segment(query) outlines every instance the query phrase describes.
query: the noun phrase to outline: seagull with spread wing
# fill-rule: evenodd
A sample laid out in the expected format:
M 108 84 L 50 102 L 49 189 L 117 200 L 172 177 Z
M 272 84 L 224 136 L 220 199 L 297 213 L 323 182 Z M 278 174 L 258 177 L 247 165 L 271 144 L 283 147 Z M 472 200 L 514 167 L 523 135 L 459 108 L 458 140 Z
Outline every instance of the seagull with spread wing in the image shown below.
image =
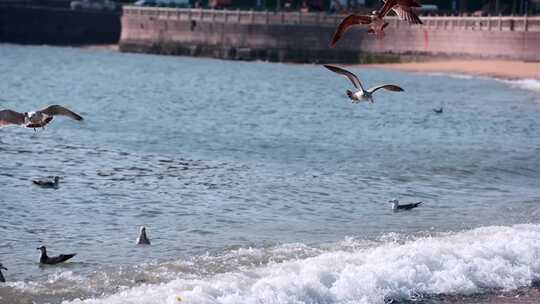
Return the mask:
M 5 110 L 0 110 L 0 128 L 12 125 L 20 125 L 29 128 L 42 128 L 53 120 L 54 116 L 65 116 L 75 120 L 81 121 L 84 118 L 72 111 L 60 105 L 52 105 L 40 110 L 33 112 L 26 112 L 22 113 L 7 109 Z
M 339 67 L 330 65 L 323 65 L 331 71 L 346 77 L 351 81 L 357 90 L 356 93 L 348 90 L 346 92 L 348 96 L 352 101 L 352 103 L 357 103 L 361 101 L 369 101 L 372 103 L 374 102 L 372 97 L 373 93 L 380 89 L 384 89 L 396 92 L 400 91 L 404 91 L 402 88 L 396 85 L 389 84 L 381 85 L 365 90 L 362 85 L 362 84 L 357 76 L 351 72 Z
M 384 4 L 378 11 L 374 11 L 369 15 L 359 15 L 353 14 L 348 16 L 339 24 L 337 29 L 332 38 L 330 45 L 330 47 L 334 47 L 338 41 L 350 27 L 357 25 L 369 25 L 368 33 L 375 34 L 379 36 L 384 36 L 384 27 L 388 26 L 388 23 L 384 21 L 384 17 L 391 11 L 394 11 L 400 19 L 405 20 L 412 24 L 422 24 L 422 22 L 412 9 L 414 7 L 421 7 L 420 3 L 416 0 L 388 0 L 383 2 Z

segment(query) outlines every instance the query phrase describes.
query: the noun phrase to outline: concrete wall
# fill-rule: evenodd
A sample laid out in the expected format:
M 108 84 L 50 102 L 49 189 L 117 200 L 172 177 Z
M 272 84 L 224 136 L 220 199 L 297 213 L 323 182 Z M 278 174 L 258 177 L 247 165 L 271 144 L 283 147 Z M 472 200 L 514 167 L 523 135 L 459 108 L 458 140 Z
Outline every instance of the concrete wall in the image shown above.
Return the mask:
M 0 42 L 31 44 L 69 45 L 90 44 L 113 44 L 119 42 L 120 32 L 120 13 L 114 12 L 76 11 L 68 9 L 36 7 L 8 6 L 0 6 Z
M 509 21 L 508 19 L 481 21 L 471 19 L 464 22 L 458 19 L 451 23 L 429 18 L 424 26 L 410 26 L 392 19 L 384 37 L 379 39 L 367 34 L 365 28 L 357 27 L 349 31 L 335 49 L 329 49 L 328 43 L 341 16 L 289 15 L 263 15 L 252 13 L 245 14 L 238 12 L 220 12 L 215 15 L 211 12 L 182 10 L 146 9 L 142 10 L 126 8 L 122 20 L 122 31 L 120 49 L 124 51 L 216 57 L 220 58 L 249 60 L 258 59 L 274 61 L 303 62 L 351 62 L 394 61 L 403 55 L 430 54 L 450 56 L 495 57 L 540 61 L 540 19 Z

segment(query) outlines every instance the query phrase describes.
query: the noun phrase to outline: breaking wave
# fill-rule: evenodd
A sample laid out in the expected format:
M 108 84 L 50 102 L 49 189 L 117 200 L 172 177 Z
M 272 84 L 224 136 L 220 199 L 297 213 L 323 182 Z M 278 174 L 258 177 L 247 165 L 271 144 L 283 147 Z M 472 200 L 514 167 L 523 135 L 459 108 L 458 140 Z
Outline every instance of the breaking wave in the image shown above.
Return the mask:
M 389 236 L 386 240 L 369 245 L 364 242 L 349 239 L 319 253 L 308 247 L 291 247 L 296 252 L 284 260 L 268 260 L 266 264 L 252 267 L 239 267 L 234 270 L 194 277 L 181 274 L 171 281 L 155 284 L 144 284 L 102 297 L 64 301 L 63 304 L 80 303 L 92 304 L 139 303 L 239 303 L 382 303 L 394 300 L 413 300 L 423 296 L 436 295 L 472 294 L 500 290 L 511 290 L 528 286 L 540 278 L 540 225 L 524 224 L 510 227 L 485 227 L 459 233 L 417 238 L 410 240 Z M 234 251 L 240 260 L 245 255 L 262 255 L 260 250 L 241 249 Z M 205 257 L 216 262 L 236 262 L 222 257 Z M 276 251 L 283 255 L 289 248 L 285 245 Z M 306 256 L 291 257 L 300 254 L 298 250 L 309 252 Z
M 540 80 L 536 79 L 520 79 L 516 80 L 501 80 L 504 82 L 510 85 L 510 86 L 528 90 L 538 92 L 540 92 Z

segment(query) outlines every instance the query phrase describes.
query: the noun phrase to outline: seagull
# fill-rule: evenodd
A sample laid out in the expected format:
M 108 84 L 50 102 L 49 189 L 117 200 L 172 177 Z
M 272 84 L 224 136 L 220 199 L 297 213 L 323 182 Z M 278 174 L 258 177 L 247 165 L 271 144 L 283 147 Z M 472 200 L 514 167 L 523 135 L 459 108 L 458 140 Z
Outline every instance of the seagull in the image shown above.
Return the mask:
M 146 234 L 146 228 L 143 226 L 141 226 L 139 235 L 136 240 L 136 244 L 139 245 L 149 245 L 151 244 Z
M 76 253 L 70 254 L 61 254 L 57 256 L 53 257 L 49 257 L 47 254 L 46 247 L 42 246 L 35 249 L 42 251 L 41 252 L 40 263 L 43 264 L 47 264 L 52 265 L 61 263 L 66 261 L 70 259 L 76 255 Z
M 422 202 L 412 203 L 406 204 L 402 204 L 400 205 L 398 200 L 394 198 L 388 202 L 392 203 L 392 208 L 394 211 L 401 210 L 410 210 L 417 207 L 422 204 L 424 203 Z
M 358 90 L 355 92 L 348 90 L 346 92 L 348 96 L 352 101 L 352 103 L 357 103 L 361 101 L 369 101 L 372 103 L 374 102 L 372 96 L 374 92 L 380 89 L 384 89 L 397 92 L 400 91 L 404 91 L 402 88 L 396 85 L 388 84 L 377 86 L 364 91 L 364 89 L 360 81 L 356 75 L 342 68 L 330 65 L 323 65 L 328 69 L 336 73 L 344 76 L 348 78 Z
M 60 177 L 56 176 L 54 176 L 53 181 L 49 180 L 42 179 L 36 180 L 32 180 L 33 183 L 43 188 L 58 188 L 59 184 L 59 181 Z
M 8 109 L 0 111 L 0 128 L 11 125 L 19 125 L 36 130 L 36 128 L 42 128 L 53 120 L 54 116 L 59 115 L 68 117 L 79 121 L 83 120 L 83 117 L 60 105 L 52 105 L 40 110 L 33 112 L 27 112 L 21 113 Z
M 1 271 L 2 269 L 7 271 L 9 269 L 5 268 L 0 262 L 0 282 L 6 282 L 4 277 Z
M 389 24 L 384 21 L 384 17 L 392 10 L 397 14 L 400 19 L 405 20 L 412 24 L 422 24 L 422 22 L 417 15 L 413 12 L 412 7 L 421 7 L 420 3 L 416 0 L 390 0 L 384 1 L 384 5 L 377 11 L 372 11 L 372 13 L 368 15 L 361 15 L 351 14 L 342 20 L 332 38 L 330 45 L 330 47 L 335 47 L 337 42 L 350 27 L 357 25 L 369 25 L 368 33 L 380 36 L 384 36 L 384 29 Z
M 437 114 L 442 114 L 443 112 L 443 107 L 438 108 L 440 109 L 433 109 L 433 111 Z
M 332 38 L 330 45 L 331 48 L 335 47 L 337 42 L 344 34 L 350 27 L 357 25 L 369 25 L 368 33 L 375 33 L 379 34 L 383 33 L 383 29 L 389 24 L 382 19 L 378 17 L 377 11 L 373 11 L 370 15 L 360 15 L 352 14 L 343 19 L 341 23 L 338 26 Z

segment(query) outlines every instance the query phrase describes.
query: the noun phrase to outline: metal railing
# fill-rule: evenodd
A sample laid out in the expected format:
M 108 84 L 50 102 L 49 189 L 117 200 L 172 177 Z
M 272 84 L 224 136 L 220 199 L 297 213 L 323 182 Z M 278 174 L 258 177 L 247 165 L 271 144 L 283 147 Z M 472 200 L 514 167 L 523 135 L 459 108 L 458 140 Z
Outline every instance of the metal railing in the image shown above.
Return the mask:
M 343 19 L 344 15 L 315 12 L 292 12 L 225 10 L 199 9 L 184 9 L 149 7 L 124 6 L 123 14 L 127 16 L 144 16 L 159 19 L 207 21 L 221 23 L 252 24 L 289 24 L 306 25 L 335 26 Z M 424 23 L 423 27 L 439 29 L 460 29 L 486 31 L 540 31 L 540 16 L 500 16 L 478 17 L 436 16 L 420 16 Z M 388 17 L 390 24 L 398 27 L 407 26 L 405 22 L 399 20 L 395 17 Z

